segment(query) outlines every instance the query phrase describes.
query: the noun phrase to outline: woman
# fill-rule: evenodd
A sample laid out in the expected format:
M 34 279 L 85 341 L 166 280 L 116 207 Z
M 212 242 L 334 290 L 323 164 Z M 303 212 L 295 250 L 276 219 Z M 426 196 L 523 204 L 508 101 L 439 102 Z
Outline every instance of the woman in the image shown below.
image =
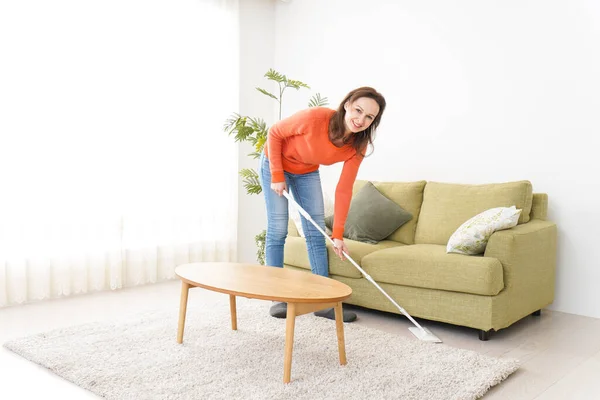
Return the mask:
M 325 230 L 323 196 L 318 166 L 345 162 L 336 190 L 332 239 L 336 245 L 335 252 L 343 260 L 343 252 L 349 252 L 343 239 L 344 227 L 350 205 L 353 186 L 361 163 L 366 154 L 368 145 L 372 143 L 375 131 L 380 122 L 386 103 L 384 97 L 373 88 L 361 87 L 350 92 L 340 104 L 337 110 L 321 107 L 308 108 L 280 121 L 270 128 L 265 149 L 261 157 L 259 174 L 267 208 L 266 265 L 283 268 L 284 243 L 287 236 L 288 216 L 288 200 L 281 194 L 288 188 L 299 205 L 307 211 L 321 228 Z M 302 224 L 305 235 L 312 273 L 327 277 L 329 270 L 325 237 L 302 217 Z M 277 303 L 271 307 L 270 314 L 275 317 L 285 318 L 287 303 Z M 314 314 L 335 320 L 334 309 L 328 309 Z M 357 318 L 355 313 L 344 310 L 344 322 L 352 322 Z

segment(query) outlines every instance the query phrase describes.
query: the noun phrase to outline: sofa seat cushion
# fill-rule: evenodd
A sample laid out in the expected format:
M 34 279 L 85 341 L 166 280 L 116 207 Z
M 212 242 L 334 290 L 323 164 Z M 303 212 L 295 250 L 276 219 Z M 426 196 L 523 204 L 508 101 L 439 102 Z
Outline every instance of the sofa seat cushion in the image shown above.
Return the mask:
M 287 236 L 286 243 L 284 249 L 284 264 L 311 270 L 307 251 L 305 238 Z M 349 254 L 360 266 L 362 258 L 367 255 L 376 251 L 386 249 L 392 247 L 400 247 L 405 245 L 398 242 L 387 240 L 382 241 L 377 244 L 369 244 L 348 239 L 344 240 L 349 250 Z M 335 253 L 331 243 L 327 241 L 329 267 L 329 275 L 338 275 L 353 278 L 362 278 L 362 274 L 347 260 L 342 261 Z
M 417 244 L 385 249 L 366 255 L 362 260 L 361 266 L 376 282 L 423 288 L 435 289 L 490 296 L 498 294 L 504 288 L 503 273 L 503 268 L 499 260 L 491 257 L 472 256 L 446 253 L 446 247 L 442 245 L 424 244 Z

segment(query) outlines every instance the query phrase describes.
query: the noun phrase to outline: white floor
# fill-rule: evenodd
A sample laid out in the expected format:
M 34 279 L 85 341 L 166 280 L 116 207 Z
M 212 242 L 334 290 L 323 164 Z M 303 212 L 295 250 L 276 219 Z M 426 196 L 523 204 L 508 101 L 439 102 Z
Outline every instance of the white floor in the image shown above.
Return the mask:
M 499 357 L 512 357 L 521 360 L 523 366 L 508 379 L 488 392 L 484 399 L 537 399 L 541 400 L 564 399 L 600 399 L 600 389 L 596 386 L 600 376 L 600 319 L 591 318 L 543 310 L 541 317 L 528 317 L 505 330 L 495 333 L 488 342 L 479 341 L 476 330 L 426 321 L 420 321 L 448 345 L 472 350 Z M 97 293 L 0 309 L 0 344 L 10 339 L 66 326 L 108 319 L 137 312 L 158 309 L 178 309 L 180 284 L 177 280 L 159 284 L 110 292 Z M 1 347 L 0 355 L 0 398 L 9 400 L 54 398 L 69 399 L 92 399 L 99 398 Z M 412 334 L 406 329 L 411 325 L 404 317 L 347 306 L 359 315 L 357 323 L 411 338 Z M 189 301 L 228 301 L 228 296 L 199 289 L 192 289 Z

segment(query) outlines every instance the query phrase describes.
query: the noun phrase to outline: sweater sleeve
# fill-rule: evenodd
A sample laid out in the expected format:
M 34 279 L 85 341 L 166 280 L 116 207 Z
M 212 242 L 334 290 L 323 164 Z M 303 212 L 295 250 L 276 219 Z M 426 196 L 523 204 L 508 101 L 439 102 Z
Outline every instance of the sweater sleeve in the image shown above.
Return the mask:
M 307 116 L 306 111 L 301 111 L 276 123 L 270 128 L 267 139 L 268 152 L 271 174 L 271 183 L 285 182 L 284 172 L 282 162 L 283 144 L 286 138 L 296 135 L 302 134 L 301 124 L 302 124 Z
M 343 239 L 344 228 L 350 206 L 352 195 L 352 189 L 361 163 L 364 157 L 360 154 L 356 154 L 351 158 L 345 161 L 335 194 L 335 200 L 332 238 L 344 240 Z

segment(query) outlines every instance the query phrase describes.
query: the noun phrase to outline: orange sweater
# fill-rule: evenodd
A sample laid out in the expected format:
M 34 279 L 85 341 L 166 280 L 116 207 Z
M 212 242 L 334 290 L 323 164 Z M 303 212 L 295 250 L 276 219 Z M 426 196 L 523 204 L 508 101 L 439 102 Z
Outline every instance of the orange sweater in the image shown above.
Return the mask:
M 265 153 L 269 159 L 273 183 L 284 182 L 284 171 L 296 174 L 303 174 L 317 171 L 320 165 L 329 165 L 344 161 L 344 166 L 335 193 L 334 223 L 332 238 L 343 239 L 344 226 L 350 206 L 353 185 L 363 158 L 350 144 L 339 147 L 330 142 L 328 132 L 329 122 L 335 111 L 328 108 L 314 107 L 299 112 L 274 124 L 269 131 Z

